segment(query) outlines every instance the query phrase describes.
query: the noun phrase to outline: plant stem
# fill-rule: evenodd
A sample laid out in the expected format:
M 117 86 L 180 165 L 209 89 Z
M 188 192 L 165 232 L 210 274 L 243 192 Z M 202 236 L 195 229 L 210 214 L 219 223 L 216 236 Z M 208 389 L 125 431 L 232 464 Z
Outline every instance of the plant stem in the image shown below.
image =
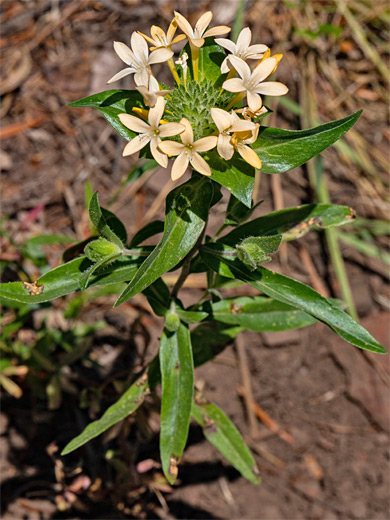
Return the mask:
M 206 226 L 205 226 L 197 241 L 194 246 L 189 252 L 185 258 L 183 265 L 182 270 L 171 292 L 171 298 L 174 299 L 177 297 L 179 291 L 183 285 L 190 272 L 191 261 L 193 257 L 199 249 L 199 246 L 201 243 L 205 234 Z

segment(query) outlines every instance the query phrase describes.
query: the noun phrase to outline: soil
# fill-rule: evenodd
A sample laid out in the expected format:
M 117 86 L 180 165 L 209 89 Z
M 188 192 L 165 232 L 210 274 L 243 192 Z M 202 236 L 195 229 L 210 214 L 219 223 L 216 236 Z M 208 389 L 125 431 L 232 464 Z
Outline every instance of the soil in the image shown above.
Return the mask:
M 141 295 L 113 310 L 114 296 L 106 296 L 85 303 L 76 321 L 62 317 L 70 298 L 54 302 L 52 308 L 35 309 L 17 336 L 28 345 L 33 345 L 44 316 L 50 330 L 72 331 L 77 324 L 103 320 L 104 326 L 90 335 L 90 363 L 79 362 L 64 376 L 68 384 L 60 407 L 49 410 L 42 385 L 48 373 L 36 373 L 36 387 L 22 377 L 17 380 L 24 392 L 18 400 L 3 392 L 0 425 L 2 519 L 98 518 L 301 519 L 387 519 L 390 511 L 389 474 L 389 358 L 357 350 L 319 323 L 298 331 L 277 334 L 247 332 L 242 335 L 248 362 L 253 398 L 264 418 L 250 427 L 242 391 L 241 362 L 233 344 L 211 362 L 196 369 L 196 380 L 206 398 L 220 406 L 237 426 L 252 449 L 263 481 L 258 487 L 243 479 L 203 437 L 199 428 L 192 423 L 187 447 L 179 468 L 179 481 L 171 488 L 162 477 L 158 453 L 158 398 L 150 398 L 138 412 L 81 450 L 62 459 L 58 454 L 65 444 L 117 399 L 128 374 L 136 373 L 155 355 L 162 326 Z M 22 271 L 34 281 L 40 272 L 33 263 L 21 260 L 17 246 L 39 233 L 63 233 L 82 241 L 90 232 L 84 204 L 84 182 L 90 181 L 101 202 L 123 220 L 130 235 L 146 222 L 164 216 L 164 196 L 174 186 L 167 172 L 159 171 L 145 182 L 127 184 L 117 195 L 117 188 L 137 159 L 120 157 L 124 142 L 93 109 L 74 110 L 64 106 L 69 102 L 107 88 L 105 81 L 121 68 L 112 50 L 112 39 L 127 42 L 132 30 L 147 32 L 152 23 L 166 27 L 174 7 L 196 15 L 208 8 L 214 10 L 214 23 L 231 25 L 234 18 L 234 2 L 182 2 L 125 0 L 68 2 L 2 1 L 2 64 L 9 79 L 2 92 L 3 141 L 1 151 L 2 214 L 9 217 L 3 226 L 14 242 L 3 239 L 4 282 L 18 279 Z M 318 22 L 326 23 L 326 3 L 308 2 L 313 13 L 289 9 L 284 2 L 248 2 L 245 21 L 252 29 L 254 42 L 262 42 L 285 54 L 278 79 L 291 87 L 289 96 L 299 102 L 301 73 L 311 51 L 321 59 L 340 60 L 340 84 L 319 72 L 316 81 L 317 106 L 323 121 L 340 118 L 363 106 L 366 110 L 356 127 L 367 149 L 376 148 L 371 165 L 377 175 L 348 160 L 334 147 L 322 154 L 332 202 L 353 205 L 361 217 L 383 219 L 388 211 L 383 196 L 385 180 L 377 158 L 389 151 L 383 81 L 348 32 L 341 53 L 328 52 L 329 39 L 301 40 L 295 29 L 311 23 L 320 10 Z M 390 349 L 387 271 L 383 263 L 345 245 L 341 246 L 361 323 L 386 347 Z M 313 286 L 321 279 L 329 296 L 340 296 L 322 234 L 314 232 L 292 243 L 272 261 L 271 268 Z M 284 208 L 313 201 L 306 168 L 298 168 L 281 177 Z M 354 84 L 344 73 L 357 64 L 361 63 L 359 74 L 372 74 L 370 86 L 360 96 L 342 98 L 327 109 L 325 100 L 334 100 Z M 257 200 L 264 199 L 254 216 L 278 208 L 277 189 L 270 176 L 262 174 Z M 301 121 L 283 106 L 269 125 L 297 129 Z M 183 291 L 182 300 L 191 304 L 199 294 L 205 280 L 194 276 Z M 208 223 L 210 232 L 221 226 L 227 193 Z M 50 266 L 58 266 L 64 246 L 45 247 Z M 309 252 L 316 276 L 309 273 L 301 251 Z M 178 274 L 170 272 L 167 284 Z M 120 86 L 133 88 L 126 80 Z

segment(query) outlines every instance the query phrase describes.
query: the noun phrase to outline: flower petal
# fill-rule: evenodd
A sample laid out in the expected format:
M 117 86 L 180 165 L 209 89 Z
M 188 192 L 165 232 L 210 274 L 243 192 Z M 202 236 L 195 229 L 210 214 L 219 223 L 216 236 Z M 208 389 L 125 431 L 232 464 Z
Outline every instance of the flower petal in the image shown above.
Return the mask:
M 230 40 L 228 39 L 220 38 L 216 38 L 215 41 L 217 44 L 223 47 L 229 51 L 234 54 L 236 53 L 236 44 Z
M 190 123 L 186 118 L 182 118 L 179 123 L 185 126 L 185 131 L 180 134 L 181 139 L 184 144 L 192 144 L 194 139 L 193 135 L 193 131 L 192 127 Z
M 229 55 L 229 60 L 232 65 L 236 70 L 243 80 L 245 82 L 249 81 L 251 77 L 251 72 L 250 68 L 246 62 L 237 56 L 231 55 L 230 57 Z
M 254 112 L 256 112 L 260 109 L 262 105 L 262 102 L 261 98 L 257 93 L 253 92 L 247 91 L 247 100 L 249 108 Z
M 222 135 L 221 133 L 218 137 L 217 149 L 218 153 L 218 154 L 226 160 L 230 160 L 232 158 L 234 151 L 233 145 L 231 143 L 231 136 L 227 135 Z
M 145 40 L 141 35 L 136 32 L 133 32 L 131 38 L 131 44 L 133 52 L 138 62 L 146 64 L 148 59 L 149 53 L 148 46 Z
M 210 110 L 212 118 L 219 132 L 221 133 L 225 131 L 231 127 L 232 123 L 232 119 L 230 114 L 224 110 L 219 108 L 214 108 L 214 107 L 210 109 Z
M 192 45 L 199 48 L 203 46 L 205 42 L 204 38 L 193 38 L 189 39 L 191 45 Z
M 162 167 L 166 168 L 168 164 L 168 158 L 166 154 L 162 153 L 158 147 L 158 146 L 161 142 L 160 138 L 156 136 L 151 139 L 150 143 L 150 147 L 151 153 L 153 157 L 157 162 Z
M 190 162 L 193 168 L 200 173 L 207 176 L 211 176 L 212 173 L 210 168 L 206 161 L 196 152 L 195 152 L 191 155 L 190 160 Z
M 174 181 L 178 180 L 185 172 L 188 166 L 190 158 L 189 154 L 184 151 L 177 157 L 172 166 L 171 173 L 171 179 Z
M 240 78 L 234 78 L 226 80 L 223 84 L 222 88 L 228 91 L 233 92 L 241 92 L 246 91 L 246 88 L 242 79 Z
M 164 141 L 160 143 L 159 142 L 158 148 L 164 153 L 171 156 L 176 156 L 182 153 L 184 149 L 185 148 L 183 144 L 173 141 Z
M 257 92 L 261 94 L 274 96 L 285 95 L 289 90 L 287 86 L 279 82 L 266 82 L 256 85 L 256 92 Z
M 221 65 L 221 69 L 220 69 L 222 74 L 228 73 L 230 71 L 231 67 L 230 68 L 229 64 L 230 63 L 227 56 L 222 63 Z
M 268 48 L 266 45 L 262 44 L 256 44 L 249 47 L 248 47 L 247 51 L 247 55 L 248 57 L 256 54 L 260 54 L 262 55 L 266 52 Z
M 178 35 L 172 40 L 171 45 L 175 44 L 183 40 L 187 37 L 185 34 L 182 34 Z
M 233 122 L 231 129 L 231 132 L 235 132 L 250 131 L 254 130 L 256 127 L 255 123 L 245 120 L 238 119 Z
M 237 39 L 237 50 L 240 54 L 241 53 L 246 51 L 250 45 L 252 35 L 251 31 L 249 27 L 245 27 L 247 28 L 242 29 Z
M 130 141 L 125 147 L 123 151 L 122 155 L 125 156 L 131 155 L 140 150 L 150 142 L 150 138 L 146 137 L 144 135 L 142 136 L 137 136 Z
M 254 151 L 254 150 L 247 146 L 240 144 L 238 144 L 236 148 L 238 152 L 245 161 L 255 168 L 260 169 L 261 167 L 261 161 L 259 157 Z
M 194 36 L 192 27 L 185 17 L 176 11 L 174 11 L 175 17 L 175 19 L 181 30 L 185 33 L 188 38 L 192 38 Z
M 139 86 L 146 86 L 150 83 L 149 82 L 150 73 L 147 68 L 142 68 L 144 69 L 139 69 L 135 72 L 134 79 L 136 85 Z
M 231 31 L 231 28 L 230 28 L 226 26 L 217 26 L 205 32 L 203 36 L 204 38 L 221 35 L 225 34 Z
M 148 65 L 164 62 L 171 58 L 172 57 L 174 53 L 169 49 L 162 47 L 151 52 L 151 53 L 148 60 Z
M 119 58 L 127 64 L 131 65 L 135 63 L 136 59 L 133 53 L 128 46 L 121 42 L 114 41 L 113 45 L 115 51 Z
M 277 60 L 276 59 L 271 57 L 266 59 L 256 66 L 252 73 L 252 79 L 258 83 L 262 82 L 262 81 L 270 75 L 277 64 Z
M 160 133 L 160 137 L 169 137 L 180 134 L 184 131 L 185 131 L 185 127 L 179 123 L 172 122 L 170 123 L 166 123 L 162 125 L 159 126 Z
M 123 69 L 120 71 L 107 81 L 107 84 L 109 84 L 118 80 L 130 74 L 132 74 L 136 72 L 134 68 L 130 67 Z
M 150 131 L 150 127 L 146 122 L 135 116 L 129 114 L 123 113 L 118 115 L 119 118 L 122 124 L 131 130 L 138 133 L 143 133 L 148 132 Z
M 203 152 L 208 151 L 215 147 L 217 144 L 217 140 L 218 140 L 217 136 L 207 136 L 209 137 L 204 137 L 196 141 L 193 145 L 193 149 L 197 152 Z
M 158 97 L 158 98 L 154 107 L 150 109 L 148 117 L 148 122 L 149 120 L 150 127 L 155 129 L 159 127 L 160 123 L 160 121 L 164 112 L 166 102 L 162 97 Z
M 156 43 L 153 39 L 139 31 L 137 31 L 138 33 L 139 34 L 146 40 L 151 44 L 154 45 L 156 45 L 157 41 Z
M 212 19 L 213 15 L 211 11 L 207 11 L 200 17 L 196 23 L 194 30 L 194 36 L 198 38 L 202 37 L 204 32 L 205 32 L 210 23 Z
M 177 23 L 175 19 L 173 19 L 168 28 L 167 33 L 167 43 L 170 44 L 176 43 L 175 41 L 177 37 L 173 41 L 173 37 L 177 29 Z M 185 39 L 185 35 L 178 35 L 183 37 L 181 39 Z
M 166 45 L 166 36 L 164 31 L 159 27 L 153 24 L 150 30 L 152 38 L 153 38 L 156 45 L 160 45 L 162 46 Z

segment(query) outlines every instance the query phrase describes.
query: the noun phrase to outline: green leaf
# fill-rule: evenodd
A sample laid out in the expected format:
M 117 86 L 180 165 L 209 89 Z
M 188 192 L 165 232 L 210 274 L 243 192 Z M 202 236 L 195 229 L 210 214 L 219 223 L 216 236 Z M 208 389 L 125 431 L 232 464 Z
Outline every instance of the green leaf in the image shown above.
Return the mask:
M 196 243 L 204 228 L 207 221 L 209 207 L 213 193 L 212 183 L 204 176 L 194 175 L 190 180 L 173 190 L 167 197 L 165 227 L 163 235 L 159 243 L 141 266 L 129 285 L 120 296 L 115 304 L 117 306 L 143 290 L 151 284 L 163 274 L 173 268 L 183 259 Z
M 37 280 L 37 286 L 43 286 L 43 293 L 35 296 L 30 294 L 24 287 L 22 282 L 15 282 L 0 284 L 0 300 L 5 303 L 10 302 L 15 302 L 31 304 L 46 302 L 76 291 L 80 289 L 80 276 L 93 264 L 84 256 L 75 259 L 52 270 L 46 273 Z M 125 257 L 123 256 L 107 266 L 102 268 L 98 273 L 93 274 L 89 282 L 89 286 L 104 285 L 112 284 L 131 280 L 136 272 L 139 265 L 143 260 L 143 256 Z M 147 254 L 151 249 L 146 247 L 139 248 L 139 252 Z
M 159 354 L 162 388 L 161 413 L 160 452 L 164 474 L 170 483 L 175 482 L 177 475 L 177 465 L 183 453 L 187 440 L 189 428 L 194 385 L 193 360 L 189 328 L 181 323 L 177 332 L 168 332 L 165 328 L 162 335 Z
M 142 403 L 146 395 L 151 392 L 149 391 L 147 372 L 139 377 L 121 397 L 117 402 L 108 408 L 101 418 L 89 424 L 82 433 L 69 442 L 62 451 L 61 455 L 66 455 L 82 446 L 87 442 L 96 437 L 120 421 L 124 419 L 136 410 Z
M 90 425 L 77 437 L 70 442 L 65 448 L 62 454 L 66 454 L 71 452 L 102 433 L 117 422 L 125 418 L 136 410 L 142 403 L 150 388 L 154 389 L 161 380 L 161 376 L 158 356 L 156 356 L 149 365 L 147 371 L 147 375 L 141 376 L 121 397 L 115 404 L 111 406 L 101 418 Z M 242 329 L 241 327 L 229 327 L 222 323 L 208 322 L 197 327 L 191 334 L 191 339 L 194 361 L 194 365 L 198 366 L 205 363 L 213 358 L 222 351 L 225 346 L 233 340 Z M 149 376 L 148 380 L 144 386 L 143 379 Z
M 367 331 L 347 314 L 339 309 L 311 288 L 297 281 L 269 270 L 261 266 L 255 271 L 251 271 L 242 264 L 238 259 L 231 256 L 233 250 L 227 246 L 219 244 L 208 244 L 201 253 L 203 259 L 215 272 L 220 272 L 220 265 L 223 264 L 231 271 L 232 275 L 254 287 L 260 291 L 277 300 L 302 310 L 326 324 L 345 340 L 360 348 L 379 353 L 386 353 L 384 347 Z M 220 274 L 225 275 L 226 270 L 222 268 Z
M 238 334 L 244 330 L 241 326 L 231 326 L 220 322 L 210 321 L 201 324 L 191 332 L 191 341 L 195 366 L 199 366 L 211 360 L 224 350 L 227 344 L 231 343 Z
M 130 243 L 130 248 L 137 246 L 149 238 L 159 233 L 163 232 L 164 228 L 164 222 L 159 220 L 155 220 L 147 224 L 138 231 L 133 237 Z
M 85 271 L 81 275 L 79 279 L 79 284 L 81 291 L 86 289 L 91 278 L 93 274 L 101 268 L 105 267 L 111 263 L 121 255 L 121 253 L 112 253 L 112 254 L 102 258 L 92 265 Z
M 199 398 L 198 403 L 193 402 L 191 414 L 200 425 L 207 440 L 217 448 L 241 474 L 241 475 L 254 484 L 259 484 L 261 480 L 258 475 L 259 472 L 254 459 L 249 449 L 243 440 L 239 431 L 222 410 L 212 403 L 201 403 Z
M 95 192 L 92 197 L 89 206 L 89 215 L 92 222 L 95 227 L 99 233 L 101 235 L 109 241 L 116 245 L 120 248 L 122 248 L 124 244 L 114 231 L 110 227 L 103 213 L 98 201 L 98 194 L 99 193 Z
M 252 205 L 252 196 L 254 185 L 255 169 L 235 154 L 231 160 L 227 161 L 218 155 L 215 150 L 206 154 L 205 158 L 211 168 L 212 174 L 211 179 L 228 189 L 239 201 L 250 209 Z
M 257 141 L 251 146 L 259 156 L 262 162 L 262 166 L 261 171 L 272 174 L 275 173 L 282 173 L 290 170 L 305 163 L 311 158 L 323 151 L 344 135 L 356 122 L 360 117 L 362 110 L 359 111 L 344 118 L 317 126 L 317 127 L 305 130 L 286 130 L 277 128 L 261 127 Z
M 231 194 L 228 205 L 226 213 L 226 217 L 225 224 L 228 225 L 236 226 L 243 223 L 251 216 L 253 212 L 263 201 L 259 201 L 259 202 L 255 204 L 251 203 L 251 208 L 249 208 L 241 202 L 233 195 Z
M 199 322 L 203 320 L 208 316 L 207 312 L 201 311 L 190 311 L 182 309 L 178 307 L 177 307 L 176 311 L 180 319 L 184 322 L 188 324 L 191 324 Z
M 314 227 L 319 228 L 326 228 L 350 223 L 354 218 L 355 214 L 354 210 L 346 206 L 327 204 L 309 204 L 275 211 L 246 223 L 239 226 L 224 236 L 218 239 L 218 242 L 233 246 L 245 238 L 251 236 L 259 236 L 283 234 L 283 241 L 290 240 L 301 237 Z
M 206 302 L 202 305 L 201 309 L 209 314 L 211 319 L 228 324 L 240 326 L 244 329 L 259 332 L 266 332 L 292 330 L 307 326 L 318 321 L 308 314 L 289 305 L 273 299 L 261 296 L 255 297 L 241 297 L 221 300 L 217 302 Z
M 120 122 L 118 115 L 122 113 L 132 113 L 132 108 L 134 107 L 145 108 L 141 94 L 135 90 L 107 90 L 71 103 L 67 106 L 74 107 L 90 107 L 98 109 L 115 130 L 124 138 L 129 141 L 130 140 L 137 135 L 137 134 L 126 127 Z

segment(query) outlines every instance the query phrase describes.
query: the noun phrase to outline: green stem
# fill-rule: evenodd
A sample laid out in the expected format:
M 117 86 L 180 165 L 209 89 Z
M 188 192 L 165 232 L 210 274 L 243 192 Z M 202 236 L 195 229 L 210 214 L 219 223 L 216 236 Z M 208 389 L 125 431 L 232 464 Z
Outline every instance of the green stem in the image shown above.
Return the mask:
M 146 251 L 135 250 L 131 249 L 124 248 L 122 252 L 123 255 L 126 256 L 149 256 L 150 252 Z

